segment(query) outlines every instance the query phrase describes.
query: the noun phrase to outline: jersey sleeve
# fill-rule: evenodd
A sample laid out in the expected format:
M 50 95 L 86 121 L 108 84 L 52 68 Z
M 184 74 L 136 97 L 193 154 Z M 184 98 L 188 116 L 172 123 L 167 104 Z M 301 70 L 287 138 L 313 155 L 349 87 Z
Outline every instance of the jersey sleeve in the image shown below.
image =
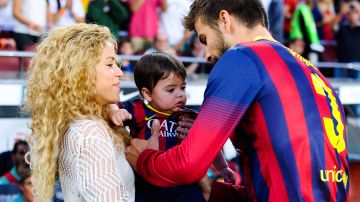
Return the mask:
M 179 145 L 165 152 L 150 150 L 145 150 L 139 157 L 137 164 L 138 173 L 149 182 L 158 186 L 172 186 L 193 183 L 201 179 L 223 146 L 226 141 L 233 133 L 240 120 L 250 105 L 255 99 L 263 85 L 263 80 L 258 67 L 240 48 L 233 48 L 225 53 L 219 60 L 210 74 L 208 83 L 205 91 L 203 104 L 197 118 L 184 141 Z

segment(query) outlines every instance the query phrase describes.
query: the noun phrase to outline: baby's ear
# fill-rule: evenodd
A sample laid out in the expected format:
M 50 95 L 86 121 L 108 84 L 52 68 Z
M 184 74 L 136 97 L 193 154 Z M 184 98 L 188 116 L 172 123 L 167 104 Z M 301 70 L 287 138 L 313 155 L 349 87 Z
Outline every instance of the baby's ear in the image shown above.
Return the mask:
M 143 87 L 141 90 L 141 95 L 143 96 L 144 100 L 148 101 L 149 102 L 153 101 L 152 100 L 152 96 L 151 93 L 147 88 Z

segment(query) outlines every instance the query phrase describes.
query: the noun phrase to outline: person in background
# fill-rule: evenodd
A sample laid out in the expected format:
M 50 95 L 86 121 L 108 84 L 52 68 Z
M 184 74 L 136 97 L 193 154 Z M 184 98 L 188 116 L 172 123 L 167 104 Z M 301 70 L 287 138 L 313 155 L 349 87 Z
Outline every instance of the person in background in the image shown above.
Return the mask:
M 50 14 L 51 14 L 52 22 L 51 28 L 75 24 L 76 23 L 81 23 L 85 22 L 85 12 L 81 1 L 79 0 L 49 0 Z
M 31 132 L 30 163 L 32 171 L 32 181 L 35 191 L 34 195 L 35 201 L 50 201 L 53 196 L 53 191 L 56 178 L 56 172 L 58 172 L 65 201 L 94 201 L 101 202 L 134 201 L 134 173 L 125 158 L 124 149 L 130 138 L 126 130 L 107 122 L 109 111 L 108 105 L 119 102 L 120 84 L 120 77 L 124 74 L 118 66 L 116 51 L 116 41 L 108 28 L 94 24 L 77 23 L 73 25 L 53 29 L 41 42 L 36 48 L 36 52 L 31 61 L 25 102 L 23 110 L 31 115 L 32 120 L 30 126 Z
M 20 194 L 16 197 L 6 201 L 7 202 L 34 202 L 33 188 L 31 180 L 30 170 L 28 167 L 24 175 L 24 176 L 21 180 L 18 186 L 19 186 Z
M 188 15 L 184 18 L 184 25 L 189 30 L 195 30 L 201 42 L 207 46 L 208 60 L 216 64 L 209 76 L 201 109 L 186 138 L 178 145 L 167 151 L 157 151 L 153 141 L 131 139 L 131 145 L 126 148 L 126 155 L 129 162 L 144 179 L 158 186 L 172 186 L 190 184 L 202 178 L 210 165 L 229 137 L 240 153 L 241 170 L 244 171 L 243 186 L 226 186 L 232 190 L 235 201 L 347 201 L 349 197 L 349 169 L 345 115 L 339 98 L 328 81 L 311 62 L 274 40 L 267 28 L 268 24 L 266 12 L 259 0 L 195 0 Z M 331 173 L 337 173 L 337 178 L 328 176 Z M 154 139 L 159 134 L 154 133 Z M 224 197 L 222 201 L 229 201 Z
M 129 14 L 125 7 L 118 1 L 120 0 L 91 0 L 88 7 L 88 11 L 86 16 L 87 20 L 85 21 L 92 23 L 94 23 L 108 27 L 115 37 L 118 37 L 118 33 L 120 29 L 120 23 L 127 19 Z
M 30 172 L 28 172 L 28 173 L 20 182 L 19 186 L 22 198 L 23 199 L 16 202 L 18 202 L 22 201 L 23 202 L 33 202 L 34 200 L 33 192 L 33 188 L 31 180 Z
M 341 22 L 338 30 L 336 34 L 337 44 L 337 56 L 339 62 L 347 63 L 352 62 L 356 63 L 360 63 L 360 5 L 359 1 L 353 0 L 348 3 L 348 14 L 347 12 L 348 19 Z M 360 72 L 357 70 L 348 70 L 346 71 L 342 69 L 335 69 L 335 77 L 348 77 L 360 80 Z M 358 105 L 350 106 L 354 112 L 355 116 L 360 116 L 360 106 Z
M 336 35 L 337 41 L 337 53 L 338 61 L 347 63 L 350 62 L 360 62 L 360 3 L 354 0 L 348 4 L 349 8 L 347 13 L 348 19 L 341 22 L 338 30 Z M 360 75 L 356 78 L 360 79 Z M 350 76 L 349 74 L 345 76 Z
M 337 17 L 335 11 L 334 0 L 313 0 L 313 6 L 312 10 L 313 14 L 316 24 L 318 34 L 322 44 L 325 50 L 320 54 L 319 60 L 329 62 L 336 61 L 336 47 L 332 44 L 335 40 L 334 31 L 337 25 Z M 333 69 L 321 69 L 322 73 L 326 76 L 334 75 Z
M 134 52 L 139 52 L 137 51 L 145 50 L 151 46 L 151 44 L 158 33 L 159 19 L 158 14 L 159 16 L 158 10 L 162 10 L 159 12 L 165 12 L 167 9 L 167 0 L 128 0 L 129 6 L 132 13 L 130 20 L 129 29 L 129 36 L 133 44 Z
M 38 42 L 40 35 L 48 30 L 48 24 L 51 24 L 50 12 L 49 12 L 47 0 L 39 0 L 35 3 L 31 0 L 13 0 L 13 14 L 15 18 L 14 25 L 14 37 L 16 44 L 17 50 L 24 50 Z
M 288 41 L 291 28 L 291 22 L 298 3 L 301 0 L 284 0 L 284 37 L 285 41 Z
M 294 12 L 291 24 L 290 40 L 297 39 L 301 39 L 305 41 L 305 46 L 304 55 L 313 63 L 318 62 L 319 58 L 319 53 L 322 53 L 324 50 L 324 46 L 320 42 L 319 36 L 317 31 L 316 26 L 315 20 L 312 12 L 313 2 L 312 0 L 303 0 L 298 3 L 298 6 Z
M 333 0 L 318 0 L 315 4 L 313 9 L 313 13 L 317 13 L 317 15 L 314 14 L 318 32 L 320 40 L 327 40 L 329 41 L 334 40 L 334 30 L 336 22 L 336 16 L 334 4 Z
M 0 153 L 0 176 L 2 176 L 7 172 L 13 167 L 13 162 L 11 157 L 12 152 L 11 150 L 9 151 L 5 151 Z
M 22 180 L 26 173 L 26 169 L 28 169 L 28 165 L 25 161 L 25 157 L 24 159 L 25 154 L 29 151 L 29 146 L 27 142 L 27 141 L 22 140 L 18 140 L 14 145 L 14 147 L 11 153 L 11 157 L 13 164 L 13 166 L 10 171 L 9 171 L 3 175 L 0 179 L 0 184 L 19 184 L 21 180 Z
M 302 56 L 303 56 L 305 48 L 305 43 L 303 39 L 293 39 L 289 41 L 288 47 L 292 50 L 296 52 L 298 54 Z
M 183 16 L 187 14 L 190 8 L 192 0 L 167 0 L 167 10 L 161 13 L 160 18 L 159 32 L 167 35 L 169 39 L 169 43 L 171 47 L 178 51 L 183 51 L 183 46 L 191 35 L 191 32 L 185 30 L 181 23 Z
M 134 67 L 136 63 L 136 61 L 134 61 L 122 59 L 121 62 L 121 68 L 124 73 L 123 77 L 120 79 L 128 81 L 133 81 L 133 75 Z M 132 44 L 130 38 L 126 37 L 127 38 L 123 38 L 119 43 L 118 54 L 125 56 L 130 56 L 134 54 L 134 52 Z
M 167 53 L 173 56 L 176 56 L 176 50 L 174 49 L 170 46 L 168 36 L 164 33 L 158 33 L 155 38 L 153 44 L 153 46 L 148 49 L 144 52 L 144 55 L 147 54 L 154 52 L 158 52 L 158 51 Z
M 119 44 L 119 54 L 122 55 L 126 56 L 130 56 L 134 54 L 134 52 L 131 41 L 129 38 L 125 38 L 121 40 Z M 122 71 L 123 69 L 124 73 L 133 73 L 133 69 L 134 69 L 135 62 L 134 62 L 127 60 L 122 60 L 121 63 Z
M 285 20 L 284 11 L 284 0 L 262 0 L 262 2 L 266 11 L 268 15 L 269 23 L 269 30 L 274 38 L 278 41 L 283 43 L 284 41 L 284 18 Z

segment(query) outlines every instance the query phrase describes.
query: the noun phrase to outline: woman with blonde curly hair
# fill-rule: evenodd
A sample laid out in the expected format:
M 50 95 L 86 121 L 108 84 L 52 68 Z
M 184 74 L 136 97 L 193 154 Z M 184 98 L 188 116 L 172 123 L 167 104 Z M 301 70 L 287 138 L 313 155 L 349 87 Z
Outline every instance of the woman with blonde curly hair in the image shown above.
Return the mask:
M 115 127 L 108 120 L 109 109 L 108 105 L 119 101 L 119 80 L 123 73 L 116 64 L 115 41 L 108 29 L 97 25 L 83 24 L 77 24 L 71 26 L 55 29 L 37 45 L 36 55 L 32 58 L 29 73 L 29 79 L 24 109 L 31 114 L 32 120 L 30 127 L 32 131 L 30 158 L 35 196 L 35 201 L 50 201 L 53 195 L 53 189 L 57 171 L 58 171 L 65 201 L 134 201 L 134 175 L 132 170 L 125 158 L 124 147 L 129 141 L 129 136 L 123 128 Z

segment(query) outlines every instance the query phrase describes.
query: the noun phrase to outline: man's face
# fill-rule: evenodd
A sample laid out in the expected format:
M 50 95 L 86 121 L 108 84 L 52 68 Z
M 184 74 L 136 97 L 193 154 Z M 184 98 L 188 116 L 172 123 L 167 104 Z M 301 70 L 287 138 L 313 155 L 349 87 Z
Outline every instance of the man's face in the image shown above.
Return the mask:
M 195 29 L 198 34 L 199 39 L 201 43 L 205 45 L 207 48 L 207 54 L 206 56 L 208 61 L 214 64 L 218 59 L 226 50 L 230 48 L 230 46 L 225 42 L 223 34 L 217 29 L 213 28 L 208 25 L 203 23 L 199 18 L 195 23 Z

